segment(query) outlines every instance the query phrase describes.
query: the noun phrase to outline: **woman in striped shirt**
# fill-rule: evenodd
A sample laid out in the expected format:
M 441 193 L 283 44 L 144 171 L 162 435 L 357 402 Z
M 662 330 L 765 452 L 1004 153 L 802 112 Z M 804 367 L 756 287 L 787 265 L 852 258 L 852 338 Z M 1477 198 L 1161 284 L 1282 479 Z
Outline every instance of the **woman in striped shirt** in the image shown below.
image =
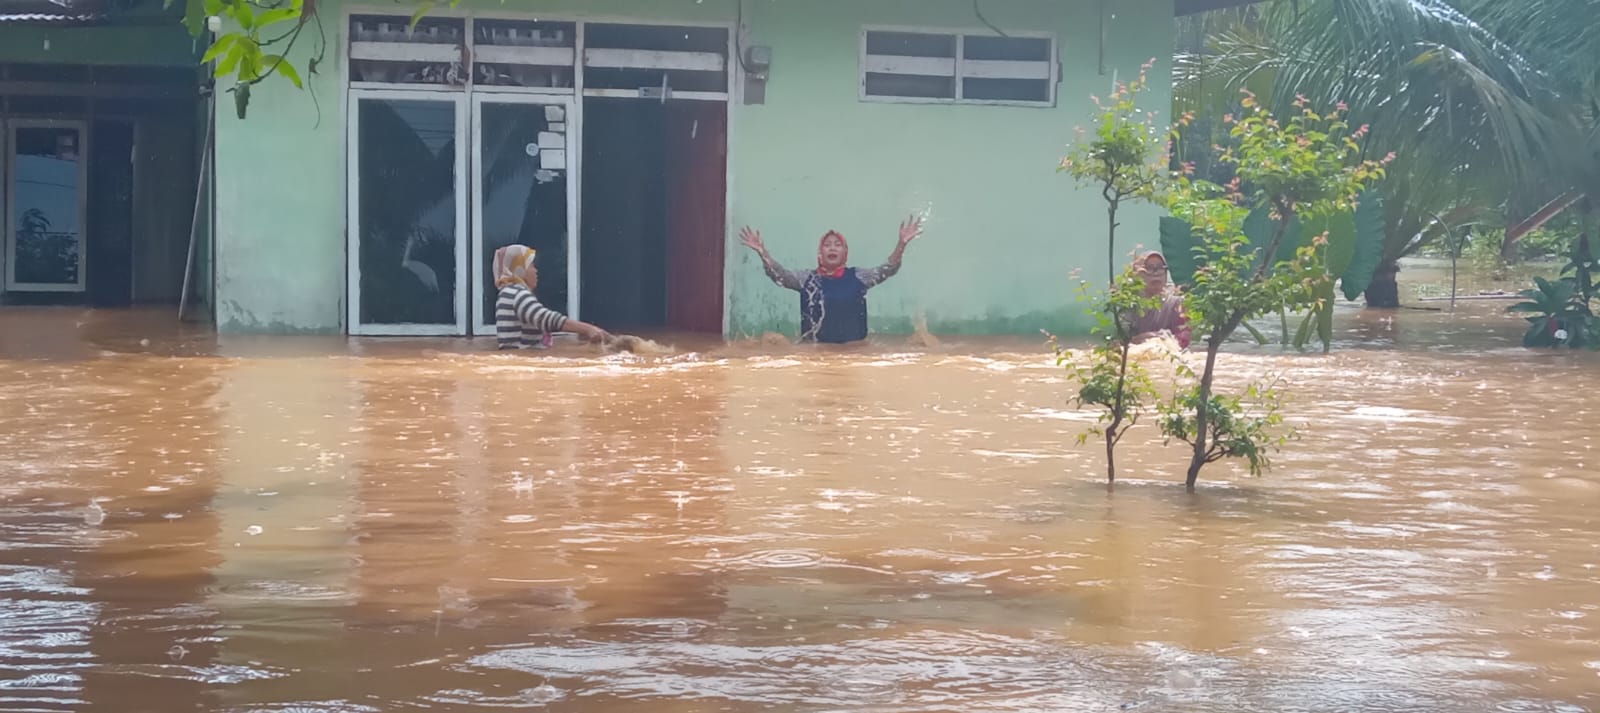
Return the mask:
M 538 274 L 534 262 L 536 251 L 523 245 L 511 245 L 496 250 L 493 266 L 498 294 L 495 312 L 497 342 L 500 349 L 542 348 L 550 346 L 552 334 L 559 332 L 573 332 L 588 341 L 602 341 L 609 336 L 605 331 L 543 306 L 536 297 L 533 291 L 537 284 Z

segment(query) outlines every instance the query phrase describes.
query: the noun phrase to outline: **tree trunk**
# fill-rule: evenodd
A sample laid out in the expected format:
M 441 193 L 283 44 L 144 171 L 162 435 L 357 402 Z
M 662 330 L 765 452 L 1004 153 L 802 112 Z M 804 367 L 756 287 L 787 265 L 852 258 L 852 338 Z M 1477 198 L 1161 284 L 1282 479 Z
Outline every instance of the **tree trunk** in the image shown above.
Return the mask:
M 1114 453 L 1116 440 L 1113 430 L 1107 429 L 1105 436 L 1105 444 L 1107 464 L 1107 479 L 1108 487 L 1113 486 L 1116 478 Z
M 1397 262 L 1385 262 L 1378 267 L 1371 282 L 1365 292 L 1366 307 L 1370 308 L 1387 309 L 1398 309 L 1400 305 L 1399 292 L 1397 278 L 1399 267 Z
M 1187 474 L 1186 487 L 1191 492 L 1195 489 L 1201 469 L 1206 463 L 1209 447 L 1209 401 L 1212 390 L 1215 366 L 1220 348 L 1220 341 L 1213 340 L 1208 342 L 1207 357 L 1199 389 L 1199 404 L 1196 416 L 1196 430 L 1191 461 Z
M 1117 224 L 1118 201 L 1108 199 L 1108 287 L 1114 289 L 1116 284 L 1115 255 L 1115 239 Z

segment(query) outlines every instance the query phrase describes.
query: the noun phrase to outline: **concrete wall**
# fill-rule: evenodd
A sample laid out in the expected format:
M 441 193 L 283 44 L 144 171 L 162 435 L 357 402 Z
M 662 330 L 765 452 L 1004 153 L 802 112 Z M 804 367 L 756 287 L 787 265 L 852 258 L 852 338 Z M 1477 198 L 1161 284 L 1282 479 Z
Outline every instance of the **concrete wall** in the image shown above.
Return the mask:
M 1001 28 L 1056 31 L 1064 70 L 1057 108 L 862 103 L 858 98 L 858 33 L 864 23 L 983 30 L 968 0 L 760 0 L 745 3 L 743 43 L 772 46 L 775 60 L 764 106 L 732 105 L 731 219 L 761 228 L 776 258 L 800 268 L 812 264 L 817 237 L 833 228 L 852 238 L 852 261 L 865 266 L 882 260 L 893 247 L 898 222 L 912 212 L 928 211 L 927 234 L 911 248 L 903 273 L 871 294 L 872 327 L 875 332 L 907 332 L 916 313 L 925 312 L 935 333 L 1033 333 L 1041 327 L 1067 331 L 1085 326 L 1068 274 L 1077 267 L 1095 276 L 1105 261 L 1101 199 L 1054 172 L 1075 127 L 1089 119 L 1090 95 L 1108 93 L 1112 69 L 1126 78 L 1151 56 L 1160 59 L 1155 76 L 1165 76 L 1171 51 L 1172 0 L 1119 0 L 1107 26 L 1106 75 L 1098 74 L 1099 4 L 1090 0 L 989 0 L 983 12 Z M 247 120 L 239 121 L 227 103 L 218 111 L 218 328 L 228 332 L 339 332 L 345 328 L 345 124 L 340 80 L 344 58 L 344 6 L 321 2 L 330 43 L 326 64 L 306 84 L 318 101 L 280 81 L 257 86 Z M 554 16 L 726 23 L 738 15 L 733 0 L 554 0 L 504 5 L 493 0 L 467 0 L 459 7 L 500 13 L 519 10 Z M 727 267 L 730 335 L 796 330 L 798 297 L 771 284 L 730 230 Z M 1128 210 L 1121 252 L 1158 239 L 1155 209 Z M 1151 101 L 1164 112 L 1169 104 L 1162 81 Z M 296 48 L 301 67 L 314 48 Z
M 1171 53 L 1172 3 L 1168 0 L 1127 0 L 1111 3 L 1117 15 L 1108 21 L 1106 76 L 1098 75 L 1098 3 L 1090 0 L 990 1 L 983 3 L 984 16 L 1002 28 L 1056 31 L 1064 70 L 1056 108 L 883 104 L 858 101 L 858 32 L 863 23 L 981 29 L 969 0 L 814 0 L 810 2 L 757 2 L 750 5 L 748 43 L 773 45 L 774 68 L 765 106 L 739 107 L 733 153 L 734 223 L 759 226 L 774 257 L 797 268 L 812 265 L 819 236 L 833 228 L 851 238 L 851 261 L 865 266 L 882 260 L 893 247 L 899 222 L 914 210 L 930 213 L 925 236 L 911 246 L 901 275 L 874 290 L 869 299 L 873 331 L 909 332 L 911 317 L 924 310 L 934 333 L 1036 333 L 1042 326 L 1062 331 L 1084 323 L 1068 273 L 1105 264 L 1104 205 L 1096 193 L 1078 189 L 1055 169 L 1077 126 L 1088 120 L 1092 95 L 1109 93 L 1112 67 L 1125 78 L 1153 56 L 1162 60 L 1155 73 L 1164 77 Z M 732 334 L 756 334 L 776 326 L 791 334 L 797 330 L 798 297 L 768 283 L 754 256 L 739 248 L 729 265 Z M 1140 210 L 1123 221 L 1125 233 L 1157 241 L 1157 212 Z M 1163 87 L 1153 98 L 1163 111 L 1170 105 Z

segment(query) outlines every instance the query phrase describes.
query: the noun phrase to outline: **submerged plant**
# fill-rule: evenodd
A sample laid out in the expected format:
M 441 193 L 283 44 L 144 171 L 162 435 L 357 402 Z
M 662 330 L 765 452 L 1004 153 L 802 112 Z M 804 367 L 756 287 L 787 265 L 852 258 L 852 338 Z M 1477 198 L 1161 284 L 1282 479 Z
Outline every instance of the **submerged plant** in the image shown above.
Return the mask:
M 1593 305 L 1597 287 L 1595 283 L 1596 273 L 1600 268 L 1593 254 L 1588 233 L 1584 232 L 1575 238 L 1568 263 L 1557 280 L 1535 278 L 1536 288 L 1523 290 L 1519 294 L 1528 300 L 1509 307 L 1510 312 L 1525 313 L 1530 326 L 1522 340 L 1525 347 L 1586 347 L 1600 350 L 1600 320 L 1596 316 Z
M 1203 369 L 1162 408 L 1162 432 L 1193 447 L 1185 485 L 1194 489 L 1203 466 L 1231 456 L 1248 459 L 1253 473 L 1260 473 L 1269 463 L 1264 454 L 1276 441 L 1269 431 L 1282 421 L 1276 414 L 1278 400 L 1270 388 L 1249 384 L 1242 398 L 1215 394 L 1218 355 L 1223 344 L 1249 319 L 1303 308 L 1321 309 L 1331 297 L 1333 279 L 1326 266 L 1327 238 L 1322 234 L 1301 245 L 1285 245 L 1292 224 L 1301 217 L 1310 222 L 1354 209 L 1357 194 L 1382 178 L 1384 162 L 1359 160 L 1360 142 L 1367 133 L 1366 126 L 1349 133 L 1339 110 L 1321 116 L 1303 100 L 1295 102 L 1299 113 L 1282 123 L 1245 94 L 1245 116 L 1228 119 L 1236 146 L 1222 151 L 1221 160 L 1235 165 L 1237 178 L 1227 187 L 1182 179 L 1168 202 L 1174 217 L 1187 222 L 1193 232 L 1195 271 L 1191 286 L 1184 293 L 1184 306 L 1196 336 L 1203 337 L 1206 353 Z M 1264 245 L 1247 237 L 1245 223 L 1254 208 L 1265 208 L 1273 225 Z M 1246 416 L 1246 399 L 1259 403 L 1258 414 Z
M 1122 438 L 1148 412 L 1159 396 L 1149 372 L 1141 361 L 1132 358 L 1135 322 L 1140 315 L 1161 307 L 1162 297 L 1145 295 L 1145 283 L 1137 269 L 1130 264 L 1108 290 L 1095 298 L 1087 281 L 1080 286 L 1084 299 L 1095 300 L 1092 312 L 1099 322 L 1092 331 L 1098 340 L 1088 352 L 1074 352 L 1055 344 L 1058 365 L 1065 367 L 1079 388 L 1073 402 L 1081 408 L 1092 407 L 1101 411 L 1096 424 L 1078 436 L 1078 443 L 1085 444 L 1093 436 L 1104 440 L 1108 485 L 1116 481 L 1115 449 Z

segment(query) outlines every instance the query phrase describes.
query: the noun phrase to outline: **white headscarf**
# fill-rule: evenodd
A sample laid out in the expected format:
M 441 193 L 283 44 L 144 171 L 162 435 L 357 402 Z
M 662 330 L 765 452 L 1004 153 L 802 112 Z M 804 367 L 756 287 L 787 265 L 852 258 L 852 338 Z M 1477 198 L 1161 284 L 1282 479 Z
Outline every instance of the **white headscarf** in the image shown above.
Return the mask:
M 533 264 L 536 254 L 534 249 L 521 245 L 510 245 L 496 250 L 493 262 L 493 272 L 497 289 L 510 285 L 519 284 L 527 288 L 527 271 Z

